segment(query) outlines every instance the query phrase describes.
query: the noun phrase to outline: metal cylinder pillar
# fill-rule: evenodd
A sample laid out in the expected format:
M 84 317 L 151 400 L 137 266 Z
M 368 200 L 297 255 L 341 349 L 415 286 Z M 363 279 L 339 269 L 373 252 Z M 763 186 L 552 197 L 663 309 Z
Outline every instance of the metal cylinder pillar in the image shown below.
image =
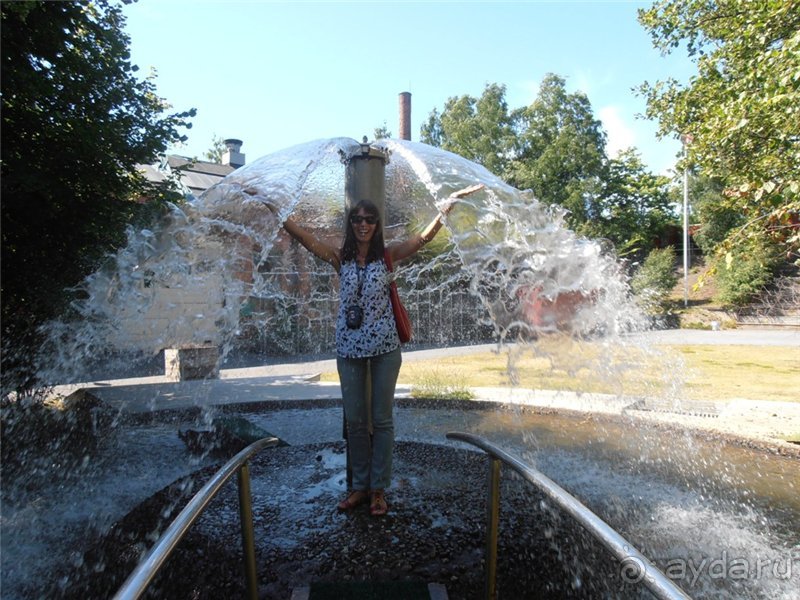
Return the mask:
M 365 138 L 358 150 L 346 159 L 345 188 L 345 217 L 352 206 L 365 199 L 374 203 L 378 208 L 382 224 L 386 226 L 385 193 L 385 167 L 389 159 L 388 154 L 385 150 L 371 146 Z M 348 227 L 347 222 L 343 226 Z

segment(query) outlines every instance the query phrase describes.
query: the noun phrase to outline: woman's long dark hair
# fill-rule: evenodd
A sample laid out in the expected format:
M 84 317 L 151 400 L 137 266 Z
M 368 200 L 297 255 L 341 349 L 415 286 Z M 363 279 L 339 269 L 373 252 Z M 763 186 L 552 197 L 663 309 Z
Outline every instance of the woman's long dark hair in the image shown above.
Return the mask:
M 358 251 L 357 244 L 350 218 L 362 209 L 366 214 L 376 217 L 377 221 L 375 232 L 371 240 L 366 259 L 366 263 L 384 259 L 384 243 L 383 228 L 379 211 L 376 205 L 368 200 L 361 200 L 356 205 L 352 206 L 347 215 L 344 240 L 341 250 L 341 262 L 343 263 L 356 260 Z

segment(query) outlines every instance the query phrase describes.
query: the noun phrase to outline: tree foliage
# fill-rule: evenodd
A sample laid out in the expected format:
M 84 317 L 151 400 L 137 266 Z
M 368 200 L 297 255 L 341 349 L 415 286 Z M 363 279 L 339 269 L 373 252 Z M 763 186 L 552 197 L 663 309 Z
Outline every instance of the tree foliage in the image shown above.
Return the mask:
M 749 237 L 764 237 L 784 245 L 786 252 L 796 258 L 800 242 L 797 217 L 800 212 L 800 2 L 796 0 L 725 0 L 718 2 L 699 0 L 661 0 L 647 10 L 639 10 L 639 20 L 649 32 L 655 46 L 666 54 L 682 46 L 697 63 L 697 73 L 686 85 L 673 80 L 645 84 L 640 88 L 647 100 L 647 116 L 659 119 L 661 135 L 685 135 L 689 141 L 687 161 L 697 165 L 705 175 L 722 179 L 727 187 L 725 201 L 730 209 L 743 217 L 742 229 L 734 229 L 721 248 L 725 253 L 738 244 L 746 244 Z
M 152 77 L 143 80 L 136 78 L 137 67 L 131 64 L 121 7 L 106 0 L 65 2 L 2 2 L 2 272 L 3 388 L 14 374 L 24 374 L 11 385 L 22 386 L 31 379 L 25 351 L 36 346 L 36 326 L 59 312 L 69 300 L 63 289 L 80 281 L 108 251 L 123 242 L 125 229 L 132 220 L 152 214 L 153 203 L 144 202 L 143 197 L 158 202 L 170 197 L 165 190 L 149 189 L 136 164 L 151 163 L 171 143 L 182 139 L 178 131 L 195 111 L 163 115 L 168 107 L 156 94 Z
M 381 127 L 375 128 L 373 134 L 373 139 L 375 140 L 384 139 L 388 139 L 392 138 L 392 132 L 388 128 L 386 121 L 385 120 Z
M 449 98 L 440 114 L 435 108 L 421 128 L 421 141 L 439 147 L 481 164 L 496 175 L 504 176 L 515 139 L 511 118 L 505 98 L 505 86 L 494 84 L 488 84 L 480 98 L 467 95 Z
M 667 177 L 655 175 L 647 171 L 638 153 L 633 148 L 622 152 L 615 158 L 609 159 L 601 179 L 600 191 L 593 205 L 593 218 L 582 225 L 579 232 L 591 237 L 602 237 L 612 241 L 620 255 L 637 254 L 642 256 L 663 243 L 663 235 L 666 228 L 675 222 L 669 191 L 669 181 Z
M 538 95 L 531 105 L 514 111 L 513 121 L 516 138 L 513 160 L 508 169 L 508 181 L 519 189 L 531 189 L 537 197 L 549 204 L 557 204 L 569 209 L 568 223 L 576 228 L 593 216 L 592 200 L 597 194 L 606 156 L 605 151 L 606 135 L 599 120 L 595 118 L 588 97 L 581 92 L 567 93 L 565 79 L 549 73 L 541 84 Z
M 584 93 L 567 93 L 565 79 L 549 73 L 543 80 L 537 96 L 530 106 L 510 110 L 505 99 L 505 87 L 497 84 L 487 85 L 480 99 L 467 95 L 449 98 L 441 113 L 434 109 L 420 131 L 422 141 L 458 154 L 481 164 L 517 188 L 530 189 L 540 201 L 568 208 L 567 222 L 579 232 L 590 236 L 610 238 L 619 248 L 647 251 L 654 245 L 672 216 L 666 191 L 667 179 L 649 174 L 635 151 L 631 150 L 614 159 L 608 159 L 605 152 L 605 135 L 600 122 L 594 116 L 590 102 Z
M 724 194 L 725 187 L 724 182 L 717 178 L 713 178 L 702 175 L 694 175 L 689 178 L 689 195 L 692 206 L 693 221 L 699 225 L 698 230 L 692 236 L 704 254 L 711 257 L 717 248 L 721 246 L 730 233 L 744 223 L 743 215 L 726 201 Z
M 206 160 L 214 163 L 221 164 L 225 153 L 227 149 L 224 138 L 215 134 L 212 137 L 212 146 L 202 155 Z

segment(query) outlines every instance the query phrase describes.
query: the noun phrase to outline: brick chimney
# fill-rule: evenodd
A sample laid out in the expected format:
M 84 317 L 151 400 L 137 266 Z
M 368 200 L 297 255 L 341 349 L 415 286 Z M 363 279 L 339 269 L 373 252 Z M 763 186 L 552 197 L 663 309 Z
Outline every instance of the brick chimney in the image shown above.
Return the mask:
M 241 147 L 243 143 L 241 140 L 235 139 L 225 139 L 224 142 L 228 150 L 222 154 L 222 165 L 238 168 L 245 165 L 245 155 L 240 152 Z
M 403 140 L 411 140 L 411 92 L 403 92 L 399 94 L 399 138 Z

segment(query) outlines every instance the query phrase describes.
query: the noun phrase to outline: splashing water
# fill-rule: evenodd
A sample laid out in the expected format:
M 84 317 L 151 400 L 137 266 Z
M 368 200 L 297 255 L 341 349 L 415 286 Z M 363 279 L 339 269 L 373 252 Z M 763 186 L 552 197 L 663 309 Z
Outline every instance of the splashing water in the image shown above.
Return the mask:
M 48 324 L 50 342 L 44 348 L 41 372 L 44 381 L 63 383 L 85 379 L 87 367 L 122 355 L 124 364 L 155 357 L 164 348 L 203 344 L 217 345 L 226 356 L 232 350 L 262 351 L 267 348 L 289 354 L 330 352 L 337 297 L 333 272 L 291 241 L 278 225 L 289 215 L 338 247 L 343 223 L 344 158 L 352 155 L 360 146 L 353 140 L 342 138 L 310 142 L 270 155 L 236 171 L 198 197 L 172 209 L 167 218 L 150 229 L 129 232 L 128 245 L 80 287 L 84 299 L 73 303 L 73 318 Z M 598 243 L 579 238 L 563 225 L 563 211 L 544 206 L 529 194 L 514 189 L 475 163 L 423 144 L 388 139 L 374 145 L 390 154 L 386 172 L 387 243 L 422 230 L 454 191 L 475 183 L 485 184 L 485 190 L 457 202 L 446 220 L 447 231 L 410 261 L 398 266 L 398 281 L 415 325 L 415 342 L 439 344 L 474 341 L 527 342 L 559 331 L 578 339 L 601 335 L 606 339 L 644 327 L 645 319 L 629 297 L 627 285 L 615 259 Z

